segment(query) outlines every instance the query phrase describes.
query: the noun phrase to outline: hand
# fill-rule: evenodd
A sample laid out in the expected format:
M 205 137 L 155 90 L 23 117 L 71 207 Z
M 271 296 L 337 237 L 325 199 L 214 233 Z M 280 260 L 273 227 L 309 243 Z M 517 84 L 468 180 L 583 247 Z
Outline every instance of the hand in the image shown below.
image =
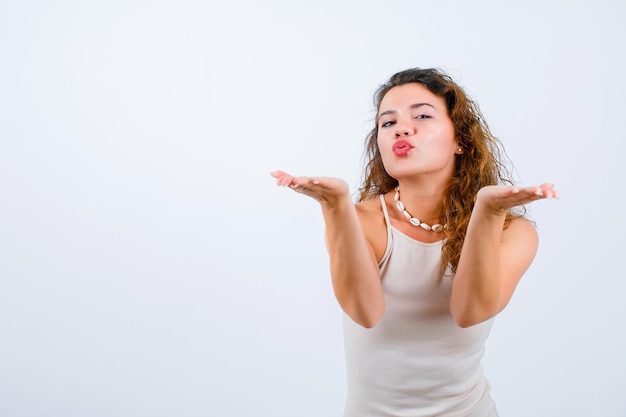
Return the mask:
M 546 183 L 539 186 L 533 186 L 520 188 L 515 186 L 487 186 L 480 189 L 477 195 L 476 203 L 484 206 L 495 214 L 505 214 L 513 207 L 527 204 L 537 200 L 544 199 L 559 198 L 559 194 L 554 188 L 553 184 Z
M 349 188 L 347 184 L 344 180 L 338 178 L 324 177 L 294 177 L 282 171 L 275 171 L 270 174 L 277 179 L 277 186 L 287 186 L 297 192 L 304 194 L 313 198 L 322 204 L 329 205 L 333 205 L 342 199 L 349 196 Z

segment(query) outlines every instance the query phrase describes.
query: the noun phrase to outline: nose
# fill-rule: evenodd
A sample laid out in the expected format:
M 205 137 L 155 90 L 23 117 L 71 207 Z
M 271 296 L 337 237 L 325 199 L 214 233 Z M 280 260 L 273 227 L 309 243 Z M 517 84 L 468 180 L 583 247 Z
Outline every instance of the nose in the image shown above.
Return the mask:
M 400 123 L 398 122 L 395 127 L 394 134 L 396 139 L 403 137 L 412 135 L 415 133 L 415 129 L 413 125 L 409 123 Z
M 409 136 L 410 133 L 409 133 L 408 129 L 403 129 L 399 130 L 396 130 L 395 134 L 396 138 L 399 138 L 405 136 Z

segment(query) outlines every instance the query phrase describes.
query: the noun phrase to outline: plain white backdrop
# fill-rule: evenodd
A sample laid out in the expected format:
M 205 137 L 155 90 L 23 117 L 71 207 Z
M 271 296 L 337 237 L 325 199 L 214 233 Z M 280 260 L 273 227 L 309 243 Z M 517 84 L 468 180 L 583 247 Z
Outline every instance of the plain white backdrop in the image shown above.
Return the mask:
M 494 133 L 502 139 L 522 184 L 556 183 L 562 199 L 539 202 L 529 208 L 542 239 L 536 261 L 524 277 L 510 305 L 496 320 L 483 363 L 502 417 L 625 416 L 626 334 L 623 197 L 626 184 L 624 153 L 626 3 L 617 0 L 583 1 L 314 1 L 0 1 L 0 415 L 4 417 L 161 416 L 340 416 L 345 392 L 341 313 L 331 293 L 321 216 L 315 201 L 276 187 L 268 172 L 280 168 L 296 174 L 343 176 L 355 191 L 360 179 L 363 139 L 373 120 L 372 94 L 392 73 L 410 67 L 438 67 L 450 73 L 478 101 Z

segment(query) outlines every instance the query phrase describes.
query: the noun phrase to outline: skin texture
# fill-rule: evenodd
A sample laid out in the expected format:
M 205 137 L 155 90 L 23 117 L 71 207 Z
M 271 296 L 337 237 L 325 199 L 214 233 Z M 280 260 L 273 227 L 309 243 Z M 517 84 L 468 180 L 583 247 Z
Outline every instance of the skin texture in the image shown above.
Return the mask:
M 378 145 L 386 171 L 396 179 L 418 180 L 425 183 L 433 180 L 447 183 L 454 173 L 454 158 L 459 146 L 454 136 L 454 127 L 447 113 L 447 109 L 443 98 L 435 95 L 420 84 L 412 83 L 393 88 L 386 94 L 380 104 L 378 124 L 379 128 Z M 409 143 L 412 148 L 406 155 L 398 156 L 393 151 L 393 145 L 400 140 Z
M 513 186 L 487 186 L 480 189 L 472 212 L 452 289 L 450 304 L 451 313 L 459 326 L 468 327 L 493 317 L 507 305 L 517 284 L 535 256 L 538 240 L 534 227 L 524 218 L 513 219 L 507 228 L 503 228 L 507 212 L 513 207 L 528 204 L 540 199 L 558 198 L 558 194 L 551 184 L 520 188 Z M 398 181 L 402 200 L 409 212 L 428 224 L 439 223 L 444 192 L 454 173 L 456 157 L 464 152 L 455 138 L 453 125 L 448 115 L 444 100 L 417 82 L 391 88 L 381 101 L 378 114 L 378 146 L 386 171 Z M 354 321 L 365 327 L 373 327 L 383 315 L 385 309 L 378 263 L 384 252 L 386 244 L 386 226 L 378 198 L 353 205 L 346 181 L 327 177 L 295 177 L 282 171 L 274 171 L 278 186 L 284 186 L 315 199 L 320 203 L 326 226 L 326 239 L 330 260 L 333 288 L 339 304 Z M 442 239 L 440 234 L 411 225 L 395 206 L 392 191 L 385 194 L 391 225 L 410 237 L 423 242 L 434 242 Z M 394 143 L 404 141 L 401 152 L 394 151 Z

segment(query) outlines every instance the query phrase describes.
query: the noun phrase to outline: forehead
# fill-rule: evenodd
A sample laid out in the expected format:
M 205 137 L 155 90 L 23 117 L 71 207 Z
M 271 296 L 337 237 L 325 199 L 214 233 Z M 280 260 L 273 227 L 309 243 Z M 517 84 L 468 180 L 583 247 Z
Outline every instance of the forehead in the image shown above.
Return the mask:
M 379 113 L 389 110 L 399 110 L 417 103 L 426 103 L 430 104 L 438 110 L 447 110 L 444 99 L 429 91 L 423 84 L 417 83 L 408 83 L 402 85 L 393 87 L 385 94 L 380 103 L 379 108 Z

